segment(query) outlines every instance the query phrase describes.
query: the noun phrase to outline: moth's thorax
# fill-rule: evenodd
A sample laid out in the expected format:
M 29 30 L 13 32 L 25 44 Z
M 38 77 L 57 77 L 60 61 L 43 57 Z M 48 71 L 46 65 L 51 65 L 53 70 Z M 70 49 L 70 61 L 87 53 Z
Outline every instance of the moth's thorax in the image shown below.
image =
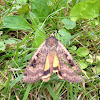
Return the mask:
M 52 37 L 47 38 L 45 43 L 47 48 L 51 48 L 51 50 L 57 47 L 58 45 L 58 41 L 55 37 L 51 36 Z

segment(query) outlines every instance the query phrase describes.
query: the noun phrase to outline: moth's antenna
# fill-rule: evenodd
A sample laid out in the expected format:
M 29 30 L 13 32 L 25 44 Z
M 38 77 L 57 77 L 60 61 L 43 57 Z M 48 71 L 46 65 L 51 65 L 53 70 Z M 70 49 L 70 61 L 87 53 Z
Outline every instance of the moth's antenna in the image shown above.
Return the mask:
M 52 33 L 51 32 L 50 37 L 55 35 Z

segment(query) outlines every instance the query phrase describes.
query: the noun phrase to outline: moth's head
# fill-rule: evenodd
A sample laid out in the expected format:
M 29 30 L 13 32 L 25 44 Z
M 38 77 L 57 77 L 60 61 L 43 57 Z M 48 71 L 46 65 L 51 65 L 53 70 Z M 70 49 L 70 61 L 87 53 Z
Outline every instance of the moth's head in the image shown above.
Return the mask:
M 47 48 L 50 50 L 56 49 L 56 48 L 58 45 L 58 41 L 54 36 L 50 36 L 52 37 L 47 38 L 45 43 Z

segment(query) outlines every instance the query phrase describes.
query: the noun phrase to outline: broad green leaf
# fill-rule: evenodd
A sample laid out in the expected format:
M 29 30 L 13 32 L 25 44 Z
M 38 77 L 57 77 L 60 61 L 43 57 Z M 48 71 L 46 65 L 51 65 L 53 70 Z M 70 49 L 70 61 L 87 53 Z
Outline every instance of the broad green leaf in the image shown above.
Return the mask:
M 77 47 L 73 45 L 72 47 L 69 47 L 69 50 L 71 50 L 75 52 L 75 51 L 77 48 Z
M 35 42 L 37 47 L 38 47 L 44 42 L 46 38 L 45 31 L 42 29 L 40 28 L 36 30 L 35 35 Z
M 0 50 L 5 50 L 5 45 L 3 41 L 0 41 Z
M 33 11 L 36 16 L 40 18 L 41 22 L 42 21 L 49 15 L 49 8 L 47 4 L 46 0 L 32 0 L 31 2 L 31 6 Z
M 93 55 L 89 54 L 89 57 L 85 60 L 88 62 L 92 64 L 94 59 Z
M 59 29 L 59 31 L 58 31 L 60 35 L 66 37 L 66 39 L 71 37 L 71 34 L 65 29 Z
M 29 13 L 30 15 L 30 19 L 33 25 L 38 25 L 39 24 L 39 20 L 37 16 L 33 13 L 31 11 Z
M 86 59 L 86 61 L 92 64 L 93 63 L 93 59 Z
M 13 44 L 17 42 L 13 39 L 8 38 L 10 39 L 4 41 L 6 42 L 4 43 L 9 44 Z
M 74 21 L 75 21 L 80 18 L 88 19 L 97 17 L 98 15 L 99 17 L 99 7 L 100 5 L 99 0 L 86 0 L 84 1 L 79 3 L 74 6 L 71 10 L 70 14 L 70 18 Z
M 6 35 L 3 35 L 2 34 L 1 39 L 4 40 L 10 36 Z
M 89 54 L 89 50 L 83 47 L 79 47 L 77 51 L 76 52 L 77 55 L 81 57 L 84 57 L 88 55 Z
M 28 4 L 24 4 L 21 8 L 18 9 L 18 12 L 22 14 L 23 16 L 24 14 L 29 12 L 29 5 Z
M 95 74 L 100 74 L 100 65 L 98 66 L 96 66 L 92 68 L 92 69 Z
M 66 18 L 62 20 L 62 24 L 63 23 L 65 28 L 68 29 L 72 29 L 76 26 L 76 22 L 71 20 L 72 19 L 68 19 Z
M 28 1 L 26 0 L 16 0 L 16 2 L 21 4 L 22 5 L 26 3 Z
M 28 23 L 26 19 L 20 16 L 5 16 L 7 17 L 3 17 L 3 22 L 5 27 L 8 28 L 19 30 L 24 30 L 31 29 L 31 25 Z
M 96 57 L 96 62 L 100 62 L 100 56 L 98 54 Z
M 76 0 L 72 0 L 72 4 L 75 5 L 75 3 L 78 1 Z
M 87 68 L 88 65 L 87 65 L 86 61 L 82 60 L 78 61 L 78 63 L 79 63 L 81 67 L 79 68 L 83 69 Z
M 59 40 L 63 43 L 64 42 L 66 42 L 66 44 L 70 44 L 68 43 L 71 37 L 71 34 L 65 29 L 60 29 L 58 32 L 60 33 L 55 36 L 59 39 L 57 40 Z

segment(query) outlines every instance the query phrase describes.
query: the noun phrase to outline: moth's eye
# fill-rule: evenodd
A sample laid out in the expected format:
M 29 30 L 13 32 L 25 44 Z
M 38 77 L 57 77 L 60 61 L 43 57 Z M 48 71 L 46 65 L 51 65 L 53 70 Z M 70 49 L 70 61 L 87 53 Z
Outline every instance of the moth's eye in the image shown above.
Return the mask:
M 34 59 L 32 65 L 34 69 L 36 66 L 36 60 Z
M 66 53 L 65 55 L 66 59 L 68 56 Z
M 39 52 L 36 56 L 38 57 L 39 56 Z
M 69 59 L 68 61 L 70 66 L 74 66 L 74 65 L 73 61 Z
M 58 72 L 60 76 L 62 76 L 61 71 Z
M 36 64 L 33 64 L 33 68 L 37 67 L 36 66 Z
M 24 76 L 27 76 L 26 72 L 25 74 L 24 72 Z

